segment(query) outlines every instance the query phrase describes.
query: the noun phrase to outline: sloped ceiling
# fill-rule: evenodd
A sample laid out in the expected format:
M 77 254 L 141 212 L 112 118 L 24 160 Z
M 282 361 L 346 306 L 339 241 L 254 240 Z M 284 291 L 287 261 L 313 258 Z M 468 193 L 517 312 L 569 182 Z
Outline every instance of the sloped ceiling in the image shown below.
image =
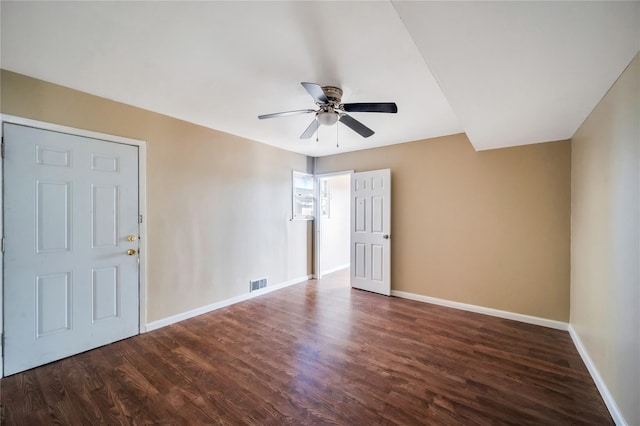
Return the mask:
M 638 51 L 640 44 L 640 15 L 638 2 L 393 2 L 398 12 L 475 148 L 479 150 L 566 139 L 571 137 Z
M 465 132 L 477 150 L 565 139 L 570 137 L 637 53 L 640 46 L 640 2 L 417 2 L 413 1 L 333 2 L 11 2 L 1 1 L 1 64 L 2 68 L 311 156 L 319 156 Z M 399 114 L 355 113 L 351 114 L 377 132 L 365 140 L 344 126 L 320 127 L 319 141 L 298 139 L 314 116 L 294 116 L 258 121 L 259 114 L 315 107 L 312 100 L 300 84 L 303 80 L 343 88 L 343 102 L 397 102 Z

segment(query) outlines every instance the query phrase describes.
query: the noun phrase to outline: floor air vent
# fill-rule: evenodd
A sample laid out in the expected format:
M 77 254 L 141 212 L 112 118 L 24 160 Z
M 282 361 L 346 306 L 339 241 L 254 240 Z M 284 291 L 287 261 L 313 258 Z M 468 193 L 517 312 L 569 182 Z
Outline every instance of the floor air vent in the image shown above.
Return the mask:
M 267 278 L 263 278 L 259 279 L 250 281 L 250 292 L 256 290 L 261 289 L 267 286 Z

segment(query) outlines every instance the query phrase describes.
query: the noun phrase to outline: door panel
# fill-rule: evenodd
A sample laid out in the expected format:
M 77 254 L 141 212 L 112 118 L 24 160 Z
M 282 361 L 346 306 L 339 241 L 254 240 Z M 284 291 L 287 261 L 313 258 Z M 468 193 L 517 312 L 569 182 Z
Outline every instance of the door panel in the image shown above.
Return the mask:
M 390 169 L 358 173 L 352 174 L 351 241 L 351 286 L 360 289 L 390 295 L 390 228 L 391 222 L 390 211 L 391 190 Z
M 356 232 L 366 232 L 366 199 L 363 197 L 356 197 L 354 205 L 355 211 L 355 223 L 354 227 Z
M 52 333 L 65 332 L 71 329 L 71 313 L 70 309 L 71 279 L 71 272 L 36 277 L 36 308 L 37 324 L 36 337 L 42 337 Z
M 114 185 L 92 185 L 91 189 L 92 203 L 91 201 L 92 211 L 91 222 L 92 234 L 92 248 L 109 247 L 117 247 L 117 219 L 118 207 L 117 203 L 118 197 L 118 187 Z
M 36 180 L 36 220 L 37 254 L 50 253 L 70 250 L 70 231 L 71 225 L 70 202 L 71 182 L 57 182 Z
M 385 208 L 384 199 L 382 196 L 371 196 L 372 210 L 372 221 L 371 232 L 376 233 L 382 233 L 384 229 L 384 206 Z
M 362 243 L 354 243 L 355 256 L 355 260 L 351 263 L 356 266 L 353 269 L 353 273 L 355 277 L 360 278 L 366 278 L 366 245 Z
M 371 279 L 372 281 L 383 282 L 384 278 L 384 246 L 377 244 L 372 244 L 371 248 L 372 252 L 371 258 L 372 260 L 372 270 Z
M 4 123 L 5 156 L 4 163 L 4 215 L 6 244 L 4 258 L 4 322 L 5 344 L 4 373 L 8 375 L 137 334 L 139 329 L 139 276 L 137 256 L 127 256 L 127 249 L 138 249 L 138 147 Z M 128 240 L 128 235 L 136 236 L 133 242 Z
M 92 287 L 93 314 L 92 318 L 93 322 L 115 317 L 117 317 L 118 313 L 119 283 L 117 266 L 93 269 L 92 278 L 93 278 Z

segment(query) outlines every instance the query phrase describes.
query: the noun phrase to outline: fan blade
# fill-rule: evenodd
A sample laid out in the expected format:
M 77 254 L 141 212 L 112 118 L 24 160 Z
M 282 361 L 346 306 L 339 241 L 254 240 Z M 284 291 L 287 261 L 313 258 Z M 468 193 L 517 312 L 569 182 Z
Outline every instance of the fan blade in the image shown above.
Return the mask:
M 315 110 L 311 109 L 306 109 L 304 110 L 299 110 L 283 112 L 269 114 L 259 115 L 258 118 L 260 119 L 264 119 L 277 117 L 281 117 L 294 115 L 305 114 L 315 112 Z
M 299 139 L 307 139 L 311 137 L 317 130 L 319 126 L 317 119 L 314 119 L 304 132 L 302 134 Z
M 394 103 L 350 103 L 346 104 L 342 104 L 341 106 L 344 111 L 349 112 L 367 112 L 390 113 L 397 113 L 397 105 Z
M 301 82 L 302 85 L 313 98 L 315 102 L 323 104 L 328 103 L 328 99 L 324 93 L 321 86 L 315 83 Z
M 370 129 L 360 122 L 352 117 L 345 114 L 340 117 L 339 121 L 359 134 L 365 138 L 369 137 L 374 134 L 374 131 Z

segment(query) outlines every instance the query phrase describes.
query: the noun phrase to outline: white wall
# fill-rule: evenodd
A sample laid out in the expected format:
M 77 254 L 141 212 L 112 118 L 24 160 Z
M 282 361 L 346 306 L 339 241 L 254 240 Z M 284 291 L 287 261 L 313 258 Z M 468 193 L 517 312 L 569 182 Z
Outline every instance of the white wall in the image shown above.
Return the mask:
M 640 227 L 640 55 L 631 64 L 572 138 L 571 314 L 571 325 L 598 376 L 605 399 L 618 424 L 640 425 L 640 238 Z
M 349 247 L 350 233 L 349 223 L 350 221 L 350 175 L 331 176 L 327 178 L 330 190 L 330 213 L 329 217 L 321 216 L 320 265 L 321 274 L 325 274 L 342 268 L 348 266 L 350 259 Z

